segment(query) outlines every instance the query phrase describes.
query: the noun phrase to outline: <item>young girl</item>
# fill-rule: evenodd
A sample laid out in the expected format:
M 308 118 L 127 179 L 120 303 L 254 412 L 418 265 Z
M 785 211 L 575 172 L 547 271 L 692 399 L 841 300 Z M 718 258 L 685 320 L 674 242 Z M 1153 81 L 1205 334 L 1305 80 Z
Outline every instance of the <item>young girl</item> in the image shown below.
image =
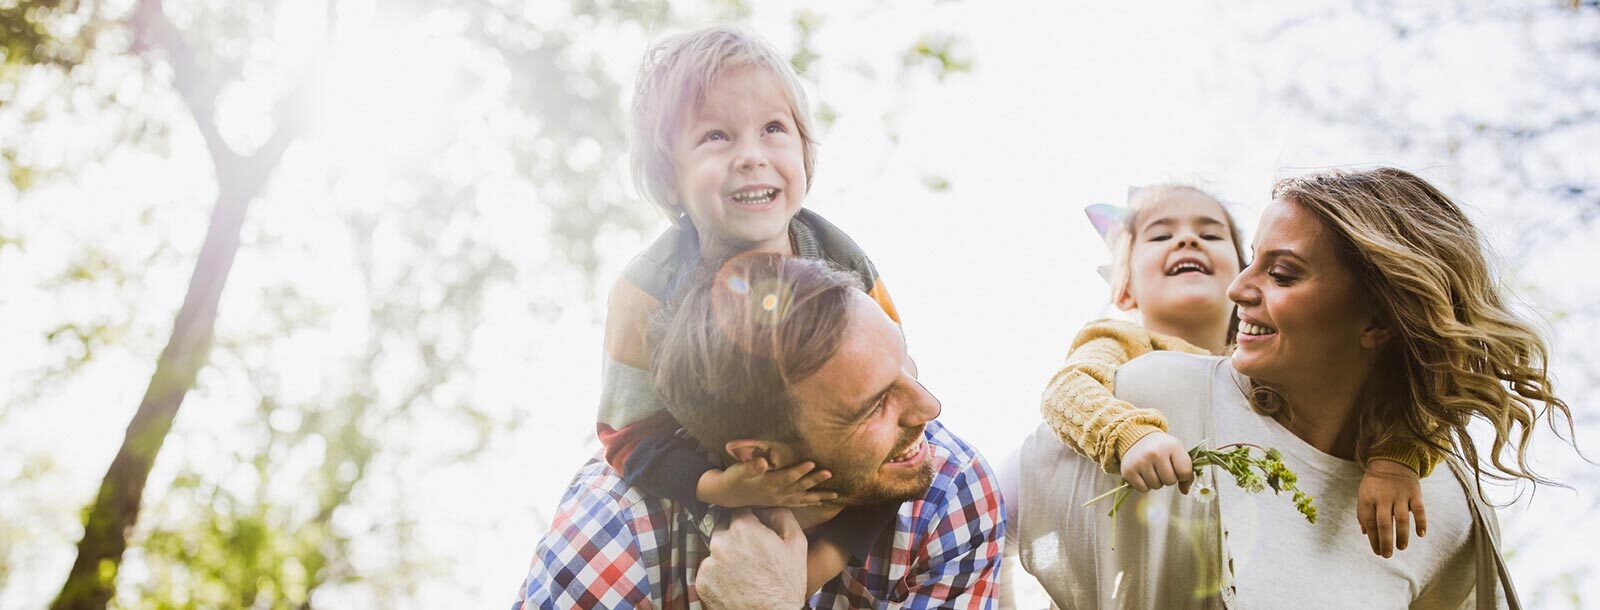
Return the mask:
M 1149 491 L 1176 484 L 1186 494 L 1193 479 L 1193 468 L 1185 442 L 1167 433 L 1166 419 L 1156 410 L 1138 408 L 1113 396 L 1112 386 L 1118 366 L 1156 349 L 1199 354 L 1222 354 L 1231 347 L 1238 324 L 1226 289 L 1246 264 L 1243 245 L 1232 217 L 1217 199 L 1190 185 L 1162 184 L 1131 191 L 1127 210 L 1118 218 L 1091 217 L 1113 248 L 1113 262 L 1109 278 L 1112 302 L 1122 311 L 1137 311 L 1143 325 L 1107 319 L 1088 324 L 1075 338 L 1065 365 L 1052 377 L 1043 394 L 1040 413 L 1063 443 L 1102 466 L 1107 473 L 1120 474 L 1135 490 Z M 1374 553 L 1389 557 L 1393 548 L 1406 549 L 1407 537 L 1402 531 L 1385 541 L 1368 531 L 1367 518 L 1381 524 L 1403 523 L 1408 513 L 1415 518 L 1417 535 L 1425 535 L 1426 523 L 1418 478 L 1428 476 L 1439 458 L 1424 443 L 1398 442 L 1375 448 L 1357 492 L 1363 532 L 1371 536 Z

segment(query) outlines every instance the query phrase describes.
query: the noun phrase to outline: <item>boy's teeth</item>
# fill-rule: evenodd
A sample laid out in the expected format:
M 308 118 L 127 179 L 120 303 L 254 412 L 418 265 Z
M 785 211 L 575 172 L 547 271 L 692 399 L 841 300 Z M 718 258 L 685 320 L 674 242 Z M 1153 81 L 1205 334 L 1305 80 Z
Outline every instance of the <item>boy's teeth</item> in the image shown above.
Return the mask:
M 776 193 L 776 189 L 763 189 L 761 190 L 735 192 L 730 197 L 741 202 L 763 202 L 772 198 Z

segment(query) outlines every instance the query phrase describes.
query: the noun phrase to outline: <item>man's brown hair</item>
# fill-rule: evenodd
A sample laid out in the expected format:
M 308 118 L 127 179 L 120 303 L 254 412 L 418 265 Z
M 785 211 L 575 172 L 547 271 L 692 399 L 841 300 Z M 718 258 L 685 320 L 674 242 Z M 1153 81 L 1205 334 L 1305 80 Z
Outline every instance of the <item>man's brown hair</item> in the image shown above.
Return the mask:
M 658 397 L 686 431 L 708 451 L 721 457 L 727 442 L 744 438 L 796 443 L 801 440 L 795 422 L 795 401 L 788 389 L 818 371 L 837 351 L 848 325 L 850 291 L 860 291 L 860 279 L 825 262 L 768 253 L 746 253 L 698 271 L 653 323 L 653 382 Z

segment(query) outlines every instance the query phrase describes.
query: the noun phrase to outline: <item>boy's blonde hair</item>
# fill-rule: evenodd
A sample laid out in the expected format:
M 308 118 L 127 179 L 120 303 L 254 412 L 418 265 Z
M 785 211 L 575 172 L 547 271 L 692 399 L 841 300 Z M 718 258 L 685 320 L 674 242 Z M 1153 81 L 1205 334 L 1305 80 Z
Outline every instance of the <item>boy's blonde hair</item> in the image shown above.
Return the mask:
M 646 54 L 638 75 L 632 109 L 630 140 L 630 164 L 635 184 L 640 194 L 675 221 L 683 212 L 675 200 L 674 162 L 671 152 L 672 139 L 686 111 L 704 104 L 707 89 L 728 70 L 753 67 L 764 68 L 777 77 L 787 98 L 803 148 L 807 191 L 811 185 L 817 148 L 806 94 L 794 69 L 771 45 L 750 33 L 730 25 L 717 25 L 665 38 L 654 45 Z
M 1188 191 L 1202 195 L 1217 202 L 1222 211 L 1237 257 L 1237 261 L 1241 270 L 1248 264 L 1247 255 L 1237 223 L 1227 205 L 1216 197 L 1198 187 L 1179 183 L 1163 183 L 1133 189 L 1130 193 L 1126 212 L 1121 219 L 1121 225 L 1112 245 L 1113 257 L 1108 281 L 1110 285 L 1112 302 L 1117 303 L 1131 288 L 1131 256 L 1138 228 L 1151 209 L 1169 195 L 1179 191 Z M 1228 342 L 1232 341 L 1231 327 Z

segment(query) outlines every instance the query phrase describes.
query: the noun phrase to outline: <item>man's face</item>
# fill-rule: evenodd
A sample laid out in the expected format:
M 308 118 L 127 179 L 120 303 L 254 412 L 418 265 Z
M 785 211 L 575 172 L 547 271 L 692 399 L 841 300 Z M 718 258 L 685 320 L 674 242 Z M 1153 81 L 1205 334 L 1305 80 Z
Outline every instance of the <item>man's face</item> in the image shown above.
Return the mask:
M 926 423 L 938 417 L 942 405 L 915 378 L 912 362 L 907 356 L 902 331 L 866 294 L 852 291 L 848 325 L 837 353 L 816 372 L 790 388 L 798 408 L 794 421 L 806 446 L 799 449 L 820 468 L 831 470 L 832 477 L 821 486 L 838 491 L 840 504 L 859 505 L 918 499 L 925 494 L 932 480 L 932 450 L 923 433 Z

